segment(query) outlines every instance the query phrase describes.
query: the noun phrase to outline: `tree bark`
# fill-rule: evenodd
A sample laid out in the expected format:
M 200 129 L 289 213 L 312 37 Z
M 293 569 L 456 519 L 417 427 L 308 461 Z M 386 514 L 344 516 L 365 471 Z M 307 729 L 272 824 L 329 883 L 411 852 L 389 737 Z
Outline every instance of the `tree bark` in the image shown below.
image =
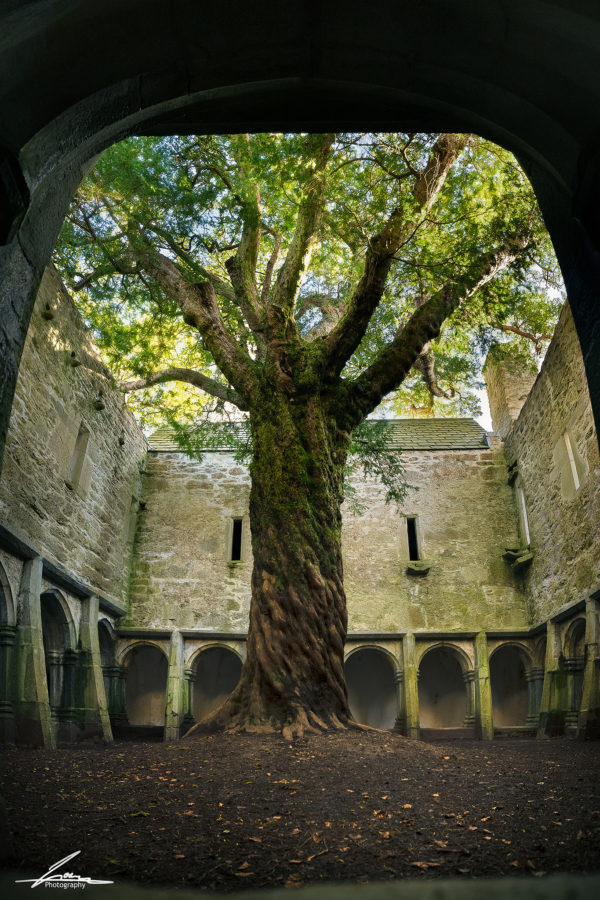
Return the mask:
M 285 738 L 299 737 L 305 732 L 344 728 L 350 722 L 343 666 L 343 653 L 347 622 L 341 555 L 341 506 L 344 470 L 350 436 L 338 430 L 318 397 L 294 402 L 282 392 L 270 390 L 252 412 L 253 459 L 250 467 L 251 475 L 250 516 L 254 562 L 247 653 L 239 684 L 226 703 L 190 731 L 202 733 L 212 730 L 253 731 L 283 731 Z

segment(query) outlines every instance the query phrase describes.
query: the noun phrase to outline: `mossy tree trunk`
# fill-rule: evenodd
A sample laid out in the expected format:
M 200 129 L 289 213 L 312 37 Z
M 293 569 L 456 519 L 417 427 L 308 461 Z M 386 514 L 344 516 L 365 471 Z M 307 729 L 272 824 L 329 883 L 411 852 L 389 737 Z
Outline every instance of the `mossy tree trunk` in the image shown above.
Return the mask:
M 234 730 L 259 731 L 282 730 L 286 736 L 302 735 L 303 731 L 345 727 L 349 719 L 343 664 L 347 620 L 341 554 L 341 506 L 344 470 L 349 439 L 328 416 L 318 396 L 297 404 L 280 392 L 268 392 L 252 417 L 253 458 L 250 468 L 251 476 L 250 515 L 253 555 L 252 591 L 246 660 L 238 686 L 225 705 L 201 725 L 201 729 L 223 727 Z

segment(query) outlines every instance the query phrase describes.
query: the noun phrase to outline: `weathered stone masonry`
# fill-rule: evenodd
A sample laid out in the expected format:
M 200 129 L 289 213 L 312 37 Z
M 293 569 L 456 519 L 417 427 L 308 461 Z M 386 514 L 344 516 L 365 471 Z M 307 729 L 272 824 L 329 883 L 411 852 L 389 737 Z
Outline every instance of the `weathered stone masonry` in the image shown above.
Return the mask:
M 93 734 L 173 738 L 225 698 L 236 683 L 244 656 L 252 560 L 247 509 L 249 489 L 248 471 L 226 451 L 207 452 L 200 463 L 180 454 L 166 431 L 152 437 L 150 450 L 110 379 L 73 304 L 53 272 L 47 272 L 37 302 L 19 379 L 0 491 L 0 732 L 3 739 L 52 744 Z M 401 420 L 393 424 L 395 445 L 403 448 L 408 483 L 413 485 L 401 510 L 387 505 L 377 482 L 356 477 L 353 484 L 364 515 L 344 514 L 343 549 L 348 608 L 347 675 L 351 706 L 358 719 L 416 736 L 442 729 L 489 738 L 507 731 L 593 735 L 597 730 L 599 701 L 598 536 L 600 530 L 598 449 L 580 355 L 570 315 L 565 310 L 541 372 L 526 400 L 534 376 L 490 361 L 486 374 L 495 424 L 502 438 L 487 435 L 473 420 Z M 242 538 L 232 557 L 233 534 Z
M 0 724 L 6 737 L 51 745 L 57 740 L 95 733 L 110 737 L 99 659 L 98 622 L 101 617 L 113 623 L 125 612 L 134 527 L 146 449 L 145 439 L 114 388 L 75 306 L 53 270 L 46 271 L 31 322 L 14 401 L 0 489 L 1 645 L 4 666 L 12 672 L 0 709 Z

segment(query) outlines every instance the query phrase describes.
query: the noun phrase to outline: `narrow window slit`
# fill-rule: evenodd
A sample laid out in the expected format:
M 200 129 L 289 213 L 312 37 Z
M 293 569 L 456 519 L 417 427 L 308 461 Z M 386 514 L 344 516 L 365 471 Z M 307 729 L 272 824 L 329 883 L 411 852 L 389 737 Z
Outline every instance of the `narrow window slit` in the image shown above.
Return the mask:
M 406 517 L 408 541 L 409 557 L 410 561 L 416 561 L 420 559 L 418 542 L 416 518 L 414 517 Z
M 79 485 L 82 473 L 84 461 L 86 456 L 89 438 L 89 430 L 82 424 L 79 429 L 75 445 L 70 464 L 68 476 L 66 483 L 69 488 L 76 490 Z
M 564 439 L 569 463 L 574 487 L 577 492 L 580 486 L 580 481 L 573 450 L 569 434 L 565 430 L 564 435 Z
M 241 561 L 242 537 L 242 527 L 243 521 L 241 518 L 233 519 L 231 553 L 231 561 Z

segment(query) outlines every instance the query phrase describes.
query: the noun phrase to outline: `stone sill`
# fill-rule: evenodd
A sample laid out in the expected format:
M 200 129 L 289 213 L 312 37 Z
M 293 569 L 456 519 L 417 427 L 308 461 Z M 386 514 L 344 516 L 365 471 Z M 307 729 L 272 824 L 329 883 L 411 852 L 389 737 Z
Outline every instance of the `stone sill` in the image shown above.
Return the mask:
M 424 577 L 429 573 L 432 564 L 424 560 L 413 560 L 407 565 L 406 574 L 410 576 Z

